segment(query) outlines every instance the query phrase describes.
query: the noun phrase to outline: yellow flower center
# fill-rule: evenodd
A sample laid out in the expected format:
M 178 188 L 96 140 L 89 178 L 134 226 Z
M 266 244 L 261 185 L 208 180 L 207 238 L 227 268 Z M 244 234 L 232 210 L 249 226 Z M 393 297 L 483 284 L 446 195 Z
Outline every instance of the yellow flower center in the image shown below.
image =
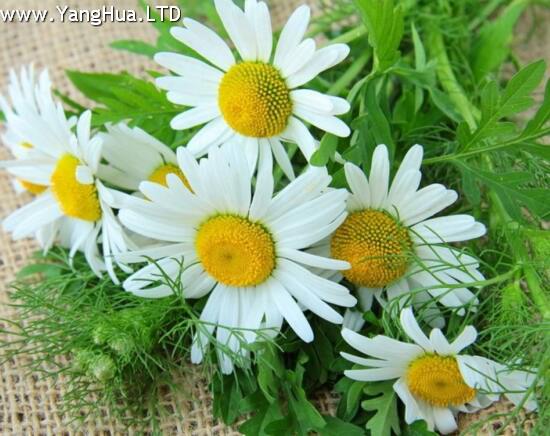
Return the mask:
M 433 354 L 426 354 L 411 362 L 407 370 L 406 377 L 406 381 L 409 389 L 413 395 L 433 406 L 440 407 L 446 407 L 462 405 L 474 399 L 476 394 L 476 390 L 470 387 L 465 383 L 459 370 L 457 362 L 455 358 L 451 356 L 441 356 Z
M 235 65 L 223 76 L 219 88 L 219 106 L 224 119 L 231 128 L 244 136 L 261 138 L 262 137 L 271 137 L 279 134 L 285 130 L 289 117 L 292 112 L 292 103 L 289 90 L 285 81 L 278 70 L 274 66 L 259 62 L 245 62 Z
M 258 223 L 239 216 L 231 215 L 218 215 L 209 219 L 200 226 L 195 243 L 198 257 L 206 271 L 219 282 L 229 286 L 242 287 L 254 286 L 263 283 L 271 274 L 275 267 L 275 245 L 272 237 L 265 227 Z
M 24 188 L 31 193 L 35 195 L 37 195 L 43 192 L 47 189 L 47 186 L 33 183 L 25 180 L 19 179 L 18 179 L 21 185 Z M 22 142 L 24 143 L 20 143 L 21 147 L 29 149 L 33 148 L 32 144 L 31 144 L 27 142 Z
M 95 184 L 82 184 L 77 181 L 76 176 L 76 169 L 81 163 L 77 158 L 69 154 L 64 154 L 58 161 L 55 169 L 51 177 L 51 188 L 53 194 L 65 215 L 76 218 L 88 221 L 96 221 L 101 218 L 102 213 Z
M 406 272 L 408 265 L 408 254 L 412 246 L 412 242 L 406 228 L 400 225 L 396 220 L 386 213 L 378 210 L 367 209 L 350 214 L 343 223 L 336 231 L 331 241 L 331 254 L 333 258 L 348 261 L 351 265 L 351 269 L 343 271 L 343 275 L 351 282 L 359 286 L 374 287 L 382 287 L 403 276 Z
M 37 184 L 20 179 L 19 178 L 19 182 L 26 190 L 35 195 L 37 195 L 43 192 L 47 189 L 47 186 L 43 185 Z
M 185 186 L 192 192 L 190 185 L 187 179 L 184 174 L 178 166 L 169 162 L 168 164 L 164 164 L 155 169 L 148 179 L 149 181 L 160 184 L 166 187 L 167 186 L 166 179 L 167 174 L 174 174 L 179 177 Z

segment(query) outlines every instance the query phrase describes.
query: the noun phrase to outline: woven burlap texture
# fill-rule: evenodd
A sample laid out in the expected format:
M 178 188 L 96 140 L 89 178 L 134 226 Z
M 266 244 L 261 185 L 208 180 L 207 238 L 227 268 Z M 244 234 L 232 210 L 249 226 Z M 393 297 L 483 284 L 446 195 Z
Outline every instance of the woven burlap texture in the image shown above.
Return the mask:
M 10 69 L 33 63 L 36 69 L 48 68 L 55 87 L 78 101 L 86 102 L 71 85 L 64 74 L 65 70 L 117 72 L 123 70 L 142 76 L 147 70 L 156 68 L 155 64 L 143 57 L 109 49 L 109 42 L 121 39 L 134 39 L 153 42 L 157 33 L 149 23 L 106 23 L 99 27 L 94 27 L 87 23 L 35 23 L 1 22 L 0 27 L 0 92 L 4 93 L 7 86 L 7 74 Z M 107 410 L 101 417 L 89 420 L 77 431 L 69 423 L 71 417 L 60 413 L 59 404 L 65 392 L 63 375 L 56 380 L 44 379 L 38 375 L 28 375 L 24 367 L 28 358 L 20 356 L 0 366 L 0 433 L 8 435 L 99 434 L 133 434 L 133 429 L 125 427 L 110 417 Z M 179 397 L 165 396 L 161 400 L 169 410 L 179 410 L 184 419 L 172 415 L 162 420 L 161 429 L 164 434 L 220 435 L 239 434 L 236 428 L 227 427 L 212 417 L 212 403 L 207 383 L 195 370 L 184 381 L 190 394 Z M 24 265 L 29 256 L 37 247 L 33 241 L 27 240 L 13 242 L 8 234 L 0 230 L 0 318 L 17 319 L 17 313 L 7 305 L 7 290 L 17 271 Z M 5 172 L 0 172 L 0 219 L 30 200 L 29 195 L 15 195 L 10 179 Z M 55 15 L 55 8 L 59 3 L 54 0 L 1 0 L 0 9 L 46 9 Z M 283 22 L 300 0 L 271 0 L 270 4 L 276 27 Z M 118 9 L 139 9 L 136 1 L 127 0 L 108 3 L 99 0 L 78 0 L 78 9 L 97 9 L 106 4 L 115 4 Z M 315 401 L 322 413 L 334 413 L 337 399 L 333 392 L 320 392 Z M 483 428 L 482 433 L 489 434 L 500 426 L 500 422 L 492 422 Z M 3 144 L 0 148 L 0 159 L 7 159 L 9 154 Z M 315 12 L 320 7 L 316 0 L 309 0 Z M 468 422 L 479 419 L 474 415 L 462 419 Z M 499 404 L 498 411 L 509 408 L 508 404 Z M 515 430 L 511 427 L 503 434 L 514 434 Z M 497 411 L 489 410 L 485 414 Z

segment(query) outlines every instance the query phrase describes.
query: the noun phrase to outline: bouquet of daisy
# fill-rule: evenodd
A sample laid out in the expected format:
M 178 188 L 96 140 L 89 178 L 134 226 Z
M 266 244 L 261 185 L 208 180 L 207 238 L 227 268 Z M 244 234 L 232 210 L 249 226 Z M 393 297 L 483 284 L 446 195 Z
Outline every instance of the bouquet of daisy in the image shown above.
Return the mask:
M 196 363 L 212 389 L 215 415 L 248 435 L 304 434 L 446 434 L 457 430 L 457 415 L 475 412 L 505 398 L 514 404 L 506 415 L 516 420 L 520 409 L 539 410 L 542 433 L 549 399 L 542 383 L 547 376 L 549 300 L 542 287 L 549 240 L 537 226 L 548 213 L 548 148 L 538 141 L 549 133 L 550 87 L 536 113 L 526 122 L 515 116 L 533 105 L 531 94 L 542 80 L 546 67 L 542 60 L 517 69 L 512 78 L 500 72 L 511 53 L 506 43 L 528 1 L 488 2 L 480 12 L 475 3 L 374 0 L 339 1 L 322 9 L 310 27 L 311 8 L 299 6 L 280 30 L 273 28 L 268 7 L 263 1 L 214 0 L 213 5 L 184 5 L 185 18 L 180 23 L 155 22 L 160 35 L 156 45 L 120 40 L 114 47 L 153 57 L 161 68 L 145 80 L 127 74 L 67 73 L 75 86 L 98 105 L 91 110 L 53 91 L 47 72 L 24 68 L 10 76 L 8 97 L 0 100 L 5 126 L 3 140 L 14 156 L 0 165 L 12 175 L 15 188 L 34 197 L 3 220 L 3 228 L 15 238 L 34 238 L 42 249 L 21 273 L 11 295 L 22 316 L 3 329 L 18 339 L 5 342 L 7 357 L 26 352 L 35 356 L 30 369 L 54 376 L 64 372 L 70 386 L 63 403 L 74 412 L 98 407 L 92 395 L 99 393 L 105 405 L 122 420 L 149 425 L 162 414 L 158 395 L 164 385 L 177 390 L 175 372 L 191 377 Z M 331 388 L 341 396 L 336 413 L 324 414 L 316 407 L 313 393 Z M 57 357 L 69 354 L 69 363 L 60 363 Z

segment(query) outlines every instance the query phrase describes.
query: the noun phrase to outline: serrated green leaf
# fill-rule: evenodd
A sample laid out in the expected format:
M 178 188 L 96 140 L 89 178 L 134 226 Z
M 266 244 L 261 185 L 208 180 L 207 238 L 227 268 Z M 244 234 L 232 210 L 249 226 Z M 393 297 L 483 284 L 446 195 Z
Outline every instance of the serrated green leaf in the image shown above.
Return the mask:
M 546 217 L 550 212 L 550 205 L 547 200 L 548 196 L 548 192 L 543 189 L 525 187 L 525 184 L 532 180 L 532 174 L 525 172 L 492 173 L 469 165 L 461 161 L 455 162 L 463 172 L 468 172 L 471 177 L 477 180 L 491 189 L 498 195 L 502 203 L 512 218 L 518 221 L 522 221 L 525 219 L 520 208 L 525 207 L 537 217 Z
M 483 140 L 489 137 L 495 132 L 495 128 L 500 119 L 520 112 L 530 107 L 533 103 L 533 99 L 530 95 L 543 78 L 546 66 L 545 61 L 541 60 L 527 66 L 514 75 L 507 85 L 500 97 L 495 96 L 496 89 L 496 84 L 487 84 L 482 93 L 482 117 L 478 127 L 471 133 L 459 135 L 459 139 L 462 144 L 462 150 L 467 150 Z
M 545 88 L 544 97 L 542 102 L 534 117 L 528 122 L 522 134 L 526 136 L 530 135 L 534 133 L 538 130 L 544 127 L 546 123 L 550 120 L 550 79 L 546 84 Z
M 404 31 L 404 14 L 401 5 L 394 6 L 393 0 L 354 0 L 360 10 L 363 21 L 368 31 L 369 44 L 373 47 L 374 53 L 375 71 L 380 72 L 384 72 L 396 62 L 400 54 L 398 50 Z
M 396 395 L 393 389 L 393 381 L 377 383 L 370 383 L 365 387 L 364 392 L 369 396 L 374 398 L 363 401 L 361 405 L 363 409 L 370 412 L 374 412 L 374 415 L 367 421 L 366 428 L 370 431 L 372 435 L 381 436 L 391 436 L 392 431 L 399 436 L 400 432 L 399 418 L 397 411 L 397 406 Z

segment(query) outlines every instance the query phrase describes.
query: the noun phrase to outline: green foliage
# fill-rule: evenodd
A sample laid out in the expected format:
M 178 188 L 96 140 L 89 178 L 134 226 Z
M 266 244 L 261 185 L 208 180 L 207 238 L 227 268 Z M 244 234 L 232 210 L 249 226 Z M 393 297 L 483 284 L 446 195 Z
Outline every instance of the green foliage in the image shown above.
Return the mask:
M 362 18 L 367 29 L 370 45 L 374 48 L 375 64 L 375 71 L 383 72 L 395 63 L 399 57 L 399 46 L 403 35 L 404 27 L 404 21 L 403 10 L 400 5 L 394 6 L 393 0 L 356 0 L 357 6 L 361 13 Z
M 386 382 L 368 384 L 364 389 L 365 394 L 370 398 L 361 403 L 362 408 L 369 412 L 374 412 L 374 415 L 367 421 L 366 428 L 374 435 L 387 436 L 391 436 L 392 432 L 397 435 L 401 434 L 397 406 L 396 395 L 393 389 L 393 381 Z
M 155 427 L 159 417 L 165 412 L 158 400 L 160 390 L 177 390 L 172 381 L 173 373 L 182 372 L 181 361 L 186 358 L 190 335 L 182 336 L 181 331 L 174 328 L 182 323 L 181 314 L 191 311 L 180 297 L 157 300 L 141 299 L 124 292 L 107 277 L 99 279 L 90 270 L 83 256 L 77 256 L 71 266 L 65 250 L 55 249 L 45 257 L 36 254 L 36 262 L 20 270 L 11 297 L 20 314 L 20 321 L 2 320 L 5 327 L 0 332 L 9 336 L 0 343 L 2 351 L 1 362 L 20 354 L 30 355 L 29 370 L 54 379 L 63 373 L 69 385 L 59 409 L 82 421 L 90 414 L 102 415 L 104 406 L 125 424 L 141 428 Z M 185 320 L 189 326 L 196 325 L 196 317 Z M 60 360 L 59 356 L 67 356 L 69 361 Z
M 531 2 L 524 0 L 501 1 L 345 0 L 331 3 L 315 20 L 310 34 L 351 45 L 349 59 L 315 79 L 307 87 L 347 98 L 352 110 L 343 118 L 352 128 L 351 138 L 340 138 L 311 129 L 321 143 L 310 163 L 327 167 L 335 187 L 346 186 L 340 156 L 369 170 L 373 148 L 384 142 L 390 150 L 393 173 L 411 145 L 419 143 L 424 146 L 423 184 L 440 183 L 459 191 L 460 199 L 448 212 L 469 213 L 489 226 L 488 238 L 463 244 L 479 254 L 486 279 L 479 293 L 480 307 L 463 318 L 450 313 L 447 333 L 453 338 L 467 323 L 474 323 L 481 330 L 475 353 L 506 362 L 521 362 L 548 378 L 550 301 L 547 294 L 548 238 L 541 225 L 550 212 L 548 197 L 550 149 L 543 141 L 550 133 L 550 83 L 546 87 L 536 112 L 533 97 L 541 87 L 546 65 L 543 60 L 523 66 L 511 53 L 510 44 L 515 25 Z M 182 370 L 204 300 L 188 303 L 176 296 L 160 300 L 142 300 L 122 292 L 107 279 L 96 279 L 79 257 L 71 267 L 62 250 L 21 270 L 12 297 L 21 314 L 21 322 L 7 322 L 16 342 L 3 344 L 6 359 L 20 352 L 34 356 L 30 369 L 53 377 L 62 372 L 70 379 L 71 387 L 64 401 L 74 413 L 85 407 L 97 411 L 97 405 L 89 400 L 89 393 L 99 392 L 112 412 L 143 425 L 156 417 L 157 395 L 161 387 L 172 380 L 170 372 Z M 223 376 L 215 372 L 216 346 L 204 358 L 214 397 L 214 415 L 230 425 L 249 414 L 238 429 L 245 435 L 315 434 L 326 435 L 432 435 L 423 420 L 405 426 L 392 382 L 362 383 L 341 376 L 352 365 L 338 355 L 343 346 L 339 327 L 307 315 L 316 336 L 311 344 L 303 344 L 287 326 L 275 340 L 266 339 L 249 347 L 251 356 L 238 363 L 235 375 Z M 68 72 L 70 80 L 86 97 L 95 102 L 93 125 L 101 130 L 106 124 L 124 121 L 139 126 L 172 147 L 185 144 L 194 132 L 172 132 L 169 121 L 184 109 L 169 102 L 153 82 L 122 74 Z M 157 21 L 153 24 L 159 35 L 154 45 L 139 41 L 115 41 L 112 47 L 151 57 L 160 50 L 196 55 L 169 35 L 173 23 Z M 389 305 L 386 311 L 375 305 L 364 317 L 367 322 L 361 334 L 385 334 L 396 337 L 401 333 Z M 183 13 L 222 30 L 211 1 L 180 0 Z M 335 389 L 341 396 L 336 418 L 319 413 L 312 398 L 319 389 Z M 540 394 L 541 417 L 550 415 L 550 393 L 546 390 Z M 291 144 L 288 153 L 300 172 L 306 163 Z M 58 94 L 74 114 L 86 109 L 67 97 Z M 65 367 L 55 357 L 68 354 L 73 360 Z M 274 171 L 278 189 L 284 184 L 279 167 Z M 526 110 L 535 114 L 525 121 Z M 178 282 L 170 285 L 180 291 Z
M 479 34 L 474 43 L 471 55 L 471 63 L 474 76 L 478 81 L 501 66 L 508 56 L 510 50 L 508 45 L 512 42 L 513 32 L 515 25 L 529 3 L 529 0 L 514 0 L 506 7 L 496 19 L 487 21 L 485 25 L 480 29 Z
M 182 134 L 174 131 L 170 128 L 170 120 L 176 115 L 181 112 L 182 108 L 170 103 L 166 98 L 165 94 L 156 88 L 151 82 L 139 79 L 127 73 L 112 74 L 108 73 L 85 73 L 74 71 L 67 71 L 68 77 L 76 87 L 84 96 L 102 105 L 94 108 L 94 116 L 92 121 L 94 126 L 102 126 L 108 123 L 116 123 L 128 119 L 132 125 L 137 125 L 162 141 L 170 145 L 175 142 L 181 142 Z

